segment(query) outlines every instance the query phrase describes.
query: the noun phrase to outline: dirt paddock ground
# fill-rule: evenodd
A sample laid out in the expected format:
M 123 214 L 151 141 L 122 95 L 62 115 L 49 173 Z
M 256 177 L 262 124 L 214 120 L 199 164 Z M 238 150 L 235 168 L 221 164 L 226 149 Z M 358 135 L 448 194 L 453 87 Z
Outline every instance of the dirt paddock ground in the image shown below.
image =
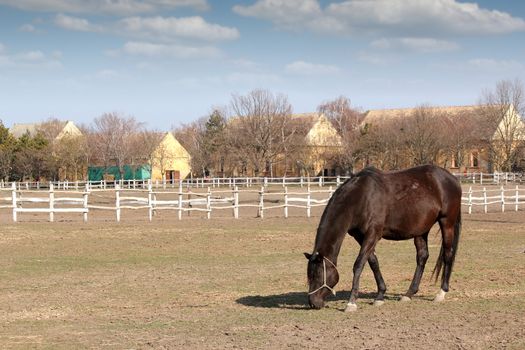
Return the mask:
M 132 219 L 132 213 L 119 224 L 112 222 L 90 222 L 62 219 L 54 223 L 28 221 L 15 224 L 3 216 L 0 237 L 0 349 L 175 349 L 179 348 L 208 349 L 227 348 L 256 349 L 308 348 L 316 349 L 525 349 L 525 216 L 523 212 L 464 215 L 463 231 L 449 293 L 444 303 L 436 304 L 431 301 L 439 288 L 429 278 L 441 243 L 436 228 L 429 238 L 431 254 L 418 296 L 410 304 L 397 301 L 409 286 L 415 267 L 415 251 L 412 241 L 400 242 L 380 241 L 377 253 L 388 289 L 386 304 L 379 308 L 372 305 L 376 289 L 372 273 L 367 266 L 362 277 L 359 310 L 353 314 L 342 313 L 349 294 L 353 262 L 358 248 L 352 239 L 345 239 L 339 261 L 340 278 L 336 294 L 321 311 L 309 310 L 306 304 L 306 261 L 302 253 L 311 251 L 319 217 L 247 219 L 189 217 L 179 222 L 174 214 L 164 213 L 152 223 Z

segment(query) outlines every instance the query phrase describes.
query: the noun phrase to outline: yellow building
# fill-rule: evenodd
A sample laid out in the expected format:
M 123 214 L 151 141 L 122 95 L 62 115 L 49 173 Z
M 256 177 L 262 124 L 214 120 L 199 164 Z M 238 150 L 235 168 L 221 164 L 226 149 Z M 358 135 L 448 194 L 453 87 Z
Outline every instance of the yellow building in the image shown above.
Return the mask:
M 314 114 L 312 126 L 308 131 L 305 137 L 306 153 L 306 159 L 309 163 L 309 167 L 311 170 L 311 175 L 335 176 L 337 165 L 335 159 L 336 155 L 341 151 L 342 144 L 341 137 L 330 121 L 326 117 L 324 114 Z
M 60 140 L 66 137 L 75 137 L 83 135 L 78 127 L 71 121 L 63 121 L 53 120 L 48 122 L 36 123 L 28 123 L 24 124 L 20 123 L 15 123 L 10 129 L 11 134 L 16 138 L 21 138 L 25 133 L 34 136 L 39 132 L 42 132 L 46 138 L 53 142 Z
M 187 151 L 173 135 L 171 132 L 167 132 L 162 139 L 152 155 L 152 167 L 151 178 L 153 181 L 160 180 L 172 181 L 186 178 L 191 172 L 191 156 Z
M 280 159 L 275 169 L 275 176 L 316 176 L 320 175 L 329 176 L 335 176 L 338 168 L 336 158 L 342 147 L 341 137 L 330 121 L 326 117 L 324 114 L 316 113 L 304 113 L 302 114 L 293 114 L 291 123 L 297 134 L 297 145 L 294 145 L 295 151 L 293 155 L 293 159 L 284 160 Z

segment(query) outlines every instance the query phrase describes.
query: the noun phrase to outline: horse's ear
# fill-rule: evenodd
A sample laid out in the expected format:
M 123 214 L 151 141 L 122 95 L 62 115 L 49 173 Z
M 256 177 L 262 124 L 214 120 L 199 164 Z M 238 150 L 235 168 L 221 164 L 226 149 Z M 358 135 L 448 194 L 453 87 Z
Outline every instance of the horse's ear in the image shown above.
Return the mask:
M 315 252 L 312 254 L 305 253 L 305 256 L 309 261 L 314 262 L 322 258 L 319 252 Z

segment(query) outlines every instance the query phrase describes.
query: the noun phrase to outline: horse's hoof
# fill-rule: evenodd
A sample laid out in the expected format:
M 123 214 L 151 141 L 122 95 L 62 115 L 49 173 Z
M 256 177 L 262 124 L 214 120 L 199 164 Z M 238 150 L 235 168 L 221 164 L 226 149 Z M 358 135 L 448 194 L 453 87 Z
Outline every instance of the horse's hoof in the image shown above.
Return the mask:
M 385 301 L 384 303 L 384 300 L 375 300 L 374 302 L 374 306 L 378 307 L 384 305 Z
M 442 290 L 440 290 L 440 291 L 436 296 L 434 299 L 434 302 L 443 302 L 445 299 L 446 292 Z
M 400 298 L 400 302 L 410 302 L 411 300 L 411 298 L 407 296 L 403 296 Z
M 348 303 L 345 309 L 345 312 L 353 312 L 357 311 L 357 304 L 353 303 Z

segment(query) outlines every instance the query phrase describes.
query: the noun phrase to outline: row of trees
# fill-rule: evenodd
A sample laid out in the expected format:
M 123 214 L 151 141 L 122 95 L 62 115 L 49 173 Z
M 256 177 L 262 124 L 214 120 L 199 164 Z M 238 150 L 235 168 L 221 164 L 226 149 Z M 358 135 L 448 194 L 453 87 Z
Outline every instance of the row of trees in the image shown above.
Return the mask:
M 385 169 L 396 169 L 430 162 L 449 167 L 453 162 L 458 166 L 467 165 L 466 155 L 473 149 L 485 150 L 496 169 L 512 170 L 518 162 L 525 135 L 519 119 L 501 118 L 512 105 L 518 114 L 524 115 L 525 100 L 523 86 L 520 81 L 500 81 L 493 90 L 483 91 L 476 111 L 452 116 L 444 110 L 422 105 L 408 114 L 371 124 L 363 124 L 364 113 L 352 106 L 349 99 L 343 96 L 319 105 L 317 112 L 325 115 L 338 134 L 337 145 L 313 145 L 306 136 L 312 125 L 312 116 L 294 116 L 292 107 L 286 96 L 263 90 L 255 90 L 245 95 L 234 95 L 228 107 L 214 110 L 207 116 L 173 130 L 176 137 L 190 153 L 194 176 L 276 175 L 317 174 L 316 164 L 321 159 L 332 168 L 338 168 L 341 174 L 369 164 Z M 88 165 L 116 166 L 123 172 L 124 165 L 138 166 L 162 161 L 153 157 L 163 135 L 160 131 L 149 130 L 135 118 L 109 113 L 94 119 L 91 124 L 80 126 L 82 136 L 72 135 L 56 139 L 63 123 L 52 118 L 39 125 L 36 133 L 23 135 L 17 140 L 0 121 L 0 176 L 5 180 L 41 179 L 84 179 Z M 169 156 L 161 152 L 156 152 L 156 157 Z M 496 127 L 501 120 L 505 120 L 506 125 Z M 312 153 L 314 146 L 318 152 Z
M 55 180 L 60 179 L 81 180 L 86 178 L 88 164 L 106 167 L 117 166 L 122 176 L 124 169 L 124 165 L 137 166 L 154 162 L 153 152 L 158 146 L 163 135 L 161 132 L 148 130 L 133 117 L 127 117 L 114 113 L 107 113 L 97 118 L 89 125 L 80 125 L 81 135 L 73 134 L 57 138 L 64 126 L 64 122 L 54 119 L 47 120 L 39 124 L 35 130 L 28 132 L 17 138 L 12 135 L 7 127 L 0 122 L 0 177 L 5 180 L 39 180 L 44 179 Z
M 452 110 L 422 105 L 390 119 L 384 119 L 379 123 L 363 124 L 364 114 L 352 106 L 349 99 L 343 96 L 323 103 L 318 107 L 318 112 L 326 116 L 340 137 L 340 147 L 327 147 L 314 155 L 323 158 L 330 168 L 338 168 L 341 174 L 371 164 L 383 169 L 396 169 L 423 164 L 433 163 L 448 167 L 452 165 L 460 168 L 469 165 L 469 157 L 473 151 L 486 153 L 493 170 L 514 171 L 522 154 L 525 138 L 522 121 L 518 118 L 503 118 L 512 105 L 518 115 L 524 115 L 524 92 L 522 82 L 516 81 L 500 81 L 493 90 L 484 91 L 476 107 Z M 176 130 L 176 136 L 187 146 L 192 158 L 194 172 L 198 175 L 226 176 L 245 174 L 250 168 L 254 175 L 273 175 L 276 168 L 288 170 L 293 174 L 301 173 L 315 175 L 314 164 L 317 160 L 312 155 L 313 145 L 309 145 L 306 136 L 310 126 L 306 118 L 294 118 L 291 105 L 285 96 L 272 94 L 267 91 L 256 90 L 244 96 L 233 96 L 229 112 L 215 110 L 208 116 L 195 121 Z

